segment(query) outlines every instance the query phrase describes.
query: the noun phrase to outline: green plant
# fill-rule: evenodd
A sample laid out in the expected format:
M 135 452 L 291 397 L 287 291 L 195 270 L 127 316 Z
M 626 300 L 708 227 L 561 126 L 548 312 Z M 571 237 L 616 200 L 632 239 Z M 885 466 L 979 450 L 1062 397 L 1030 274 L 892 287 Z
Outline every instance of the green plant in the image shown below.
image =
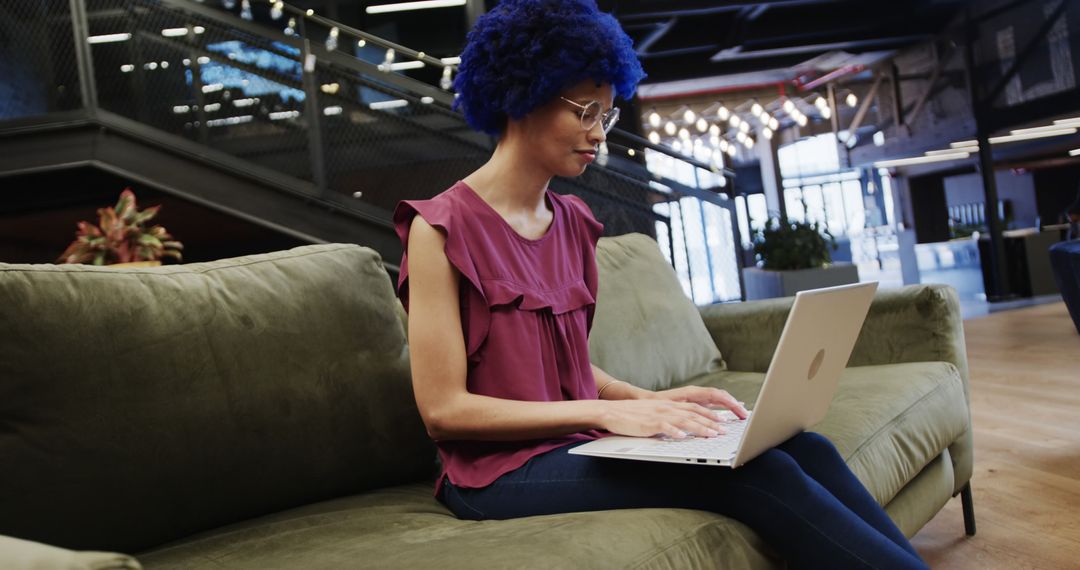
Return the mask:
M 78 222 L 76 238 L 58 259 L 58 263 L 79 263 L 97 265 L 106 265 L 139 261 L 152 261 L 170 257 L 181 262 L 183 245 L 169 234 L 163 226 L 157 225 L 147 228 L 146 224 L 157 215 L 160 205 L 138 211 L 135 194 L 128 187 L 121 194 L 115 206 L 98 209 L 99 222 L 97 226 L 85 221 Z
M 831 262 L 831 250 L 837 249 L 837 244 L 831 233 L 817 223 L 791 221 L 785 218 L 771 218 L 764 228 L 755 230 L 753 239 L 754 243 L 754 252 L 762 268 L 772 270 L 795 270 L 821 267 Z

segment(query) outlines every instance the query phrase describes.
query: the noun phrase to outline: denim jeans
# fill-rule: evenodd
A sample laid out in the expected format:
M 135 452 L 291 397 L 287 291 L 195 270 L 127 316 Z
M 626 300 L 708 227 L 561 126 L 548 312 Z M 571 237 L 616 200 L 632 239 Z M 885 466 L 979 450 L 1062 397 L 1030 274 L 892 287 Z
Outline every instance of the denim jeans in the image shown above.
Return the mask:
M 833 445 L 821 435 L 805 431 L 737 469 L 601 458 L 567 454 L 572 445 L 546 452 L 483 488 L 460 488 L 445 481 L 439 499 L 460 518 L 476 520 L 513 518 L 558 513 L 632 508 L 687 508 L 711 511 L 740 521 L 757 531 L 793 568 L 863 568 L 892 569 L 927 568 L 906 538 L 849 469 Z

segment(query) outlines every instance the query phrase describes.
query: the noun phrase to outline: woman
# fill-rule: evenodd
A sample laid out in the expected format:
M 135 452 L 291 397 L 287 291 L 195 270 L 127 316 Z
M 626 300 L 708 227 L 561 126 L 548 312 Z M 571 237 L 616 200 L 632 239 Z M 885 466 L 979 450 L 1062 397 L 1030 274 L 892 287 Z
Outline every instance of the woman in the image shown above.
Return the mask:
M 723 407 L 743 419 L 748 412 L 728 393 L 714 388 L 686 387 L 653 393 L 614 378 L 589 363 L 587 341 L 597 290 L 595 247 L 603 227 L 580 199 L 547 190 L 552 176 L 579 176 L 592 161 L 618 115 L 613 97 L 630 97 L 644 75 L 629 40 L 613 17 L 599 12 L 592 0 L 505 0 L 479 20 L 469 36 L 456 82 L 459 105 L 472 127 L 499 137 L 489 162 L 432 200 L 400 202 L 393 218 L 405 248 L 397 290 L 409 314 L 409 339 L 415 396 L 421 416 L 438 447 L 443 468 L 435 495 L 462 519 L 498 519 L 564 512 L 646 507 L 678 507 L 708 510 L 738 519 L 753 528 L 796 567 L 925 568 L 914 549 L 849 470 L 832 445 L 818 434 L 801 434 L 736 470 L 604 459 L 567 454 L 569 448 L 609 433 L 637 436 L 719 435 L 724 429 L 714 409 Z

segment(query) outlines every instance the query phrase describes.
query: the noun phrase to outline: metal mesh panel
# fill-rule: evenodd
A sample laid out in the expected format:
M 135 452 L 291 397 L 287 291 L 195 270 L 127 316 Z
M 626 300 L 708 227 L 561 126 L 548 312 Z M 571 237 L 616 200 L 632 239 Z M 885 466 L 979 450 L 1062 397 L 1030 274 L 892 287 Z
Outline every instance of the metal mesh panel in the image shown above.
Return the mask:
M 483 164 L 491 152 L 485 137 L 480 139 L 471 133 L 461 117 L 429 98 L 421 97 L 379 82 L 378 71 L 368 74 L 319 62 L 317 77 L 320 89 L 316 96 L 322 114 L 321 121 L 328 186 L 332 191 L 350 195 L 359 192 L 359 200 L 391 211 L 401 198 L 427 198 L 445 189 Z
M 46 0 L 38 2 L 0 2 L 0 78 L 0 120 L 41 115 L 51 112 L 76 109 L 82 106 L 70 11 L 67 0 Z

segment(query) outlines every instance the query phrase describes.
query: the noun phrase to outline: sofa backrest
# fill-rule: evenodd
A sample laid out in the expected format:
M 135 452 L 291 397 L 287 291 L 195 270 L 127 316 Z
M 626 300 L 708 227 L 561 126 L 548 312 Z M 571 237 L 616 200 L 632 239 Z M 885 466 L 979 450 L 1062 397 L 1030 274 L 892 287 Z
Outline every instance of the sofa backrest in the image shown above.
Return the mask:
M 0 265 L 0 533 L 77 549 L 136 551 L 206 529 L 311 502 L 434 476 L 434 451 L 416 411 L 410 384 L 407 345 L 390 280 L 376 252 L 355 245 L 331 244 L 211 262 L 146 269 L 53 265 Z

